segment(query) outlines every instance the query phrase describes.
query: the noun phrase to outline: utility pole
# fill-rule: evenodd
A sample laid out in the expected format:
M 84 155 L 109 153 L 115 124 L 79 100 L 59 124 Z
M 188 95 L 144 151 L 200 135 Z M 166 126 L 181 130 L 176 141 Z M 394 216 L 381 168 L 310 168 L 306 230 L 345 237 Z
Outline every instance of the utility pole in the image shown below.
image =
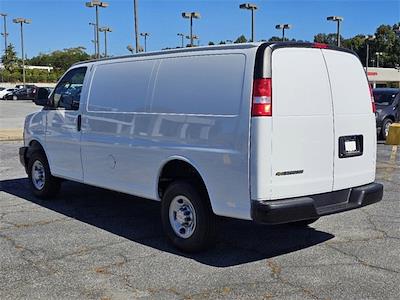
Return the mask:
M 285 41 L 285 29 L 291 29 L 292 27 L 292 25 L 290 24 L 279 24 L 275 26 L 276 29 L 281 30 L 282 30 L 282 41 Z
M 105 8 L 109 6 L 110 5 L 106 2 L 104 2 L 97 0 L 93 0 L 90 2 L 86 2 L 86 7 L 93 8 L 91 7 L 95 7 L 96 13 L 96 56 L 98 58 L 100 58 L 100 52 L 99 33 L 99 13 L 98 8 L 100 7 Z
M 148 51 L 147 50 L 147 37 L 151 35 L 150 34 L 146 32 L 142 33 L 139 34 L 144 37 L 144 52 Z
M 4 36 L 4 40 L 5 46 L 4 50 L 6 54 L 7 47 L 8 45 L 7 41 L 7 37 L 9 34 L 7 32 L 7 24 L 6 20 L 7 14 L 5 13 L 0 13 L 0 16 L 2 16 L 4 21 L 3 25 L 4 27 L 4 32 L 0 34 L 3 36 Z
M 138 22 L 138 18 L 137 1 L 139 0 L 134 0 L 134 22 L 135 34 L 135 38 L 136 52 L 137 54 L 140 50 L 139 37 Z
M 112 32 L 112 29 L 109 27 L 103 27 L 99 28 L 100 33 L 101 32 L 104 32 L 104 44 L 105 42 L 104 46 L 105 51 L 104 53 L 105 57 L 108 57 L 107 52 L 107 32 Z
M 251 40 L 253 43 L 255 38 L 254 29 L 254 11 L 258 9 L 257 5 L 249 3 L 243 3 L 245 4 L 240 4 L 239 7 L 241 9 L 251 10 Z
M 184 42 L 185 34 L 181 33 L 176 33 L 178 34 L 176 35 L 181 37 L 181 48 L 185 47 L 184 46 Z
M 380 56 L 384 55 L 383 54 L 383 52 L 377 52 L 375 53 L 377 58 L 376 62 L 377 64 L 376 63 L 377 68 L 379 68 Z
M 190 19 L 190 46 L 193 47 L 193 19 L 199 19 L 200 17 L 200 13 L 196 12 L 183 12 L 182 15 L 183 19 L 184 18 Z
M 365 36 L 366 48 L 366 64 L 365 62 L 366 68 L 366 73 L 368 77 L 369 58 L 369 41 L 371 41 L 375 39 L 375 35 L 371 35 L 373 36 Z
M 20 24 L 21 43 L 22 60 L 23 64 L 22 68 L 23 70 L 23 86 L 25 87 L 26 84 L 25 79 L 25 61 L 24 48 L 23 29 L 23 24 L 30 24 L 31 22 L 31 20 L 30 19 L 20 18 L 15 18 L 14 20 L 13 18 L 13 23 Z
M 97 57 L 97 44 L 96 37 L 97 39 L 96 30 L 96 23 L 94 23 L 90 22 L 89 25 L 92 26 L 93 26 L 94 32 L 94 39 L 92 41 L 94 44 L 94 51 L 95 55 L 93 56 Z
M 326 18 L 328 19 L 326 20 L 330 21 L 337 22 L 337 45 L 339 48 L 341 44 L 340 37 L 340 24 L 344 19 L 343 17 L 337 16 L 331 16 Z

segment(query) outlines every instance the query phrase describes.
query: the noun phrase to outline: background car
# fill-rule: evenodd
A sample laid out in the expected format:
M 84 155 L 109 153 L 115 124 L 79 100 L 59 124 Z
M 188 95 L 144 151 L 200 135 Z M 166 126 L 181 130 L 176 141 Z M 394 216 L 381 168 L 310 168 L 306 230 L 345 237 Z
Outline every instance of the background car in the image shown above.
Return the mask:
M 16 90 L 4 96 L 4 99 L 9 100 L 32 100 L 34 99 L 36 94 L 37 88 L 36 86 L 31 86 L 33 87 L 29 87 Z
M 374 99 L 376 107 L 376 117 L 377 131 L 380 137 L 384 139 L 387 137 L 390 125 L 395 122 L 400 122 L 400 107 L 399 109 L 400 101 L 400 89 L 396 88 L 377 88 L 373 90 Z
M 2 90 L 0 90 L 0 99 L 5 99 L 4 97 L 8 94 L 9 94 L 17 90 L 16 88 L 5 88 Z

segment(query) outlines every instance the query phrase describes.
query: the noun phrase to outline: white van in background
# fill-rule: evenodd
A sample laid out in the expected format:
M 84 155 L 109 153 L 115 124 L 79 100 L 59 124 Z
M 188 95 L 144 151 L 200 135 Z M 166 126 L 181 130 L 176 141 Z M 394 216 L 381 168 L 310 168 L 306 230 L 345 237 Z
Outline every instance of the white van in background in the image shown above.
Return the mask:
M 44 106 L 44 110 L 26 117 L 24 135 L 25 146 L 20 149 L 20 160 L 25 167 L 35 194 L 40 197 L 52 197 L 59 191 L 61 179 L 67 179 L 146 198 L 161 201 L 161 217 L 166 234 L 175 246 L 185 251 L 202 250 L 214 240 L 216 228 L 215 215 L 256 221 L 269 224 L 290 223 L 306 225 L 323 216 L 367 205 L 382 200 L 383 186 L 375 183 L 376 145 L 374 106 L 366 76 L 358 57 L 348 50 L 313 43 L 253 43 L 172 50 L 85 62 L 74 65 L 61 79 L 49 98 L 46 90 L 39 89 L 36 104 Z

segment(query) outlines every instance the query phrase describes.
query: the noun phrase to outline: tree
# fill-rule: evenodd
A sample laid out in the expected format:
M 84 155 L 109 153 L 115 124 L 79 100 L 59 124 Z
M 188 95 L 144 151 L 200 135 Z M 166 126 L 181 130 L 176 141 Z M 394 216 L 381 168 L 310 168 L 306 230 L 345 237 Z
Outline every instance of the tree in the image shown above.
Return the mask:
M 214 42 L 210 41 L 209 41 L 208 45 L 209 45 L 212 46 L 210 45 L 215 45 Z
M 239 36 L 234 42 L 235 43 L 246 43 L 247 41 L 246 37 L 243 35 Z
M 41 53 L 37 56 L 30 59 L 28 63 L 31 65 L 46 66 L 51 66 L 57 70 L 64 72 L 73 64 L 80 61 L 88 60 L 91 56 L 84 51 L 87 50 L 83 47 L 76 47 L 74 48 L 69 48 L 61 50 L 54 51 L 49 54 L 45 54 Z
M 17 54 L 13 45 L 11 44 L 9 44 L 6 49 L 5 53 L 1 58 L 1 60 L 4 66 L 5 70 L 9 71 L 11 73 L 19 68 L 19 61 L 17 57 Z

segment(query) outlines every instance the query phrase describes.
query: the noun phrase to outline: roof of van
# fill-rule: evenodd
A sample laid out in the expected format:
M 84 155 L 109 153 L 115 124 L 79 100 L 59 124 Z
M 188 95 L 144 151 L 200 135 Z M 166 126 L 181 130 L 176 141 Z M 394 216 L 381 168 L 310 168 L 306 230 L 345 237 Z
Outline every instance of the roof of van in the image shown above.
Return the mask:
M 256 43 L 245 43 L 229 44 L 206 46 L 191 47 L 181 48 L 169 49 L 157 51 L 144 52 L 127 55 L 118 56 L 105 58 L 95 59 L 88 60 L 75 63 L 74 66 L 77 65 L 93 62 L 107 61 L 110 60 L 128 58 L 142 57 L 159 55 L 179 53 L 193 52 L 206 51 L 218 50 L 241 49 L 245 49 L 256 48 L 263 44 L 261 41 Z
M 149 52 L 145 52 L 137 53 L 129 55 L 104 58 L 88 60 L 80 62 L 75 63 L 73 66 L 94 62 L 108 61 L 111 60 L 127 58 L 144 57 L 148 56 L 163 55 L 179 53 L 194 52 L 220 50 L 239 49 L 264 48 L 270 47 L 274 49 L 280 48 L 293 47 L 319 48 L 321 45 L 325 48 L 346 52 L 357 55 L 355 52 L 349 49 L 328 45 L 318 43 L 300 42 L 255 42 L 253 43 L 246 43 L 228 44 L 207 46 L 193 47 L 179 48 Z

